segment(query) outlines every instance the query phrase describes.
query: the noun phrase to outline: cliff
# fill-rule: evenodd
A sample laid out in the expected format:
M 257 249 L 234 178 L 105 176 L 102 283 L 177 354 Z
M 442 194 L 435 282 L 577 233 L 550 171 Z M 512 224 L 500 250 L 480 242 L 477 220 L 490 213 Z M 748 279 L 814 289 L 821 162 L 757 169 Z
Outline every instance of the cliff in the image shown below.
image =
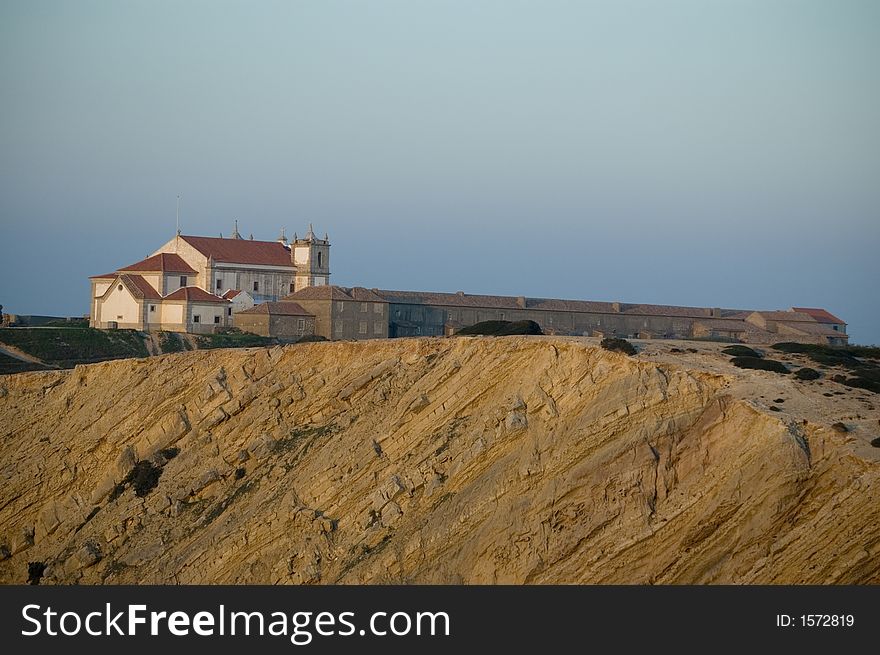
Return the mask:
M 804 382 L 770 372 L 735 370 L 711 343 L 681 354 L 656 341 L 634 357 L 603 351 L 590 339 L 512 337 L 500 338 L 412 339 L 306 344 L 265 349 L 199 351 L 0 377 L 0 581 L 54 583 L 873 583 L 880 581 L 880 450 L 868 442 L 880 432 L 873 394 L 824 381 Z M 846 433 L 830 428 L 844 422 Z

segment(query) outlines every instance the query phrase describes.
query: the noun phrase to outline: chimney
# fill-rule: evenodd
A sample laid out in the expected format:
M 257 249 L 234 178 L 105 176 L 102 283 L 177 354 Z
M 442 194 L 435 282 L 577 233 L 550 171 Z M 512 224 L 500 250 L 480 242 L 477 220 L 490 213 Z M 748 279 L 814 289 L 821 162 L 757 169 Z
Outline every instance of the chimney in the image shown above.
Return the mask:
M 611 303 L 612 307 L 612 311 L 617 312 L 615 313 L 620 313 L 621 309 L 621 305 L 620 302 L 613 302 Z
M 516 300 L 516 304 L 522 309 L 526 309 L 526 298 L 523 296 L 519 296 Z

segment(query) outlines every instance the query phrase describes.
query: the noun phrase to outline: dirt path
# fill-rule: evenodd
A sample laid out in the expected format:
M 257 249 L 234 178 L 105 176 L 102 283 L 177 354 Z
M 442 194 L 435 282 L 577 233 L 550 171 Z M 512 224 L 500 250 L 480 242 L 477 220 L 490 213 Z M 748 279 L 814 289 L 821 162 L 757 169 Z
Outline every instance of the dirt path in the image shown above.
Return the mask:
M 26 353 L 14 347 L 7 344 L 2 344 L 0 347 L 0 353 L 4 354 L 12 358 L 25 362 L 40 365 L 52 369 L 60 368 L 46 363 L 41 360 Z

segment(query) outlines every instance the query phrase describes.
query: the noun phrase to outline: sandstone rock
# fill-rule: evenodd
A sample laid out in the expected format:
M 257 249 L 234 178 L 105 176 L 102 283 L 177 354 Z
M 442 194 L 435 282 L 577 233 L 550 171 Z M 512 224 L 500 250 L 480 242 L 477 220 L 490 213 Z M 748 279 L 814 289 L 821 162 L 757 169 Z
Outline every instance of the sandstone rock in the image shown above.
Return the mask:
M 404 581 L 418 583 L 880 583 L 880 449 L 871 447 L 879 416 L 852 392 L 829 399 L 807 385 L 734 367 L 704 343 L 698 365 L 665 351 L 630 359 L 601 351 L 589 340 L 513 337 L 500 339 L 414 339 L 341 342 L 260 350 L 198 351 L 140 361 L 121 360 L 64 371 L 4 376 L 4 425 L 15 438 L 0 441 L 0 582 L 21 582 L 28 561 L 44 561 L 52 583 L 360 583 Z M 153 462 L 140 496 L 132 486 L 111 503 L 107 497 L 139 458 Z M 785 413 L 770 414 L 758 399 L 786 397 Z M 844 435 L 827 428 L 840 419 L 850 428 Z M 171 446 L 181 450 L 173 460 L 160 454 Z

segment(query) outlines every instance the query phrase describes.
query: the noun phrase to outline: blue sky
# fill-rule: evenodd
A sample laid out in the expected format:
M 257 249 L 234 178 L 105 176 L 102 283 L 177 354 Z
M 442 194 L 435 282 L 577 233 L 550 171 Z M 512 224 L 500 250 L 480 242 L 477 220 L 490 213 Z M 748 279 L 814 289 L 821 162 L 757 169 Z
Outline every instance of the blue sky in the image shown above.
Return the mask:
M 80 314 L 88 311 L 88 277 L 141 259 L 173 235 L 178 192 L 184 233 L 226 235 L 237 217 L 242 233 L 272 240 L 282 226 L 302 232 L 310 221 L 331 235 L 333 281 L 346 285 L 769 309 L 800 305 L 825 307 L 849 321 L 854 342 L 880 343 L 880 18 L 880 2 L 740 0 L 577 2 L 457 1 L 283 2 L 5 2 L 0 5 L 0 281 L 0 301 L 8 312 Z

